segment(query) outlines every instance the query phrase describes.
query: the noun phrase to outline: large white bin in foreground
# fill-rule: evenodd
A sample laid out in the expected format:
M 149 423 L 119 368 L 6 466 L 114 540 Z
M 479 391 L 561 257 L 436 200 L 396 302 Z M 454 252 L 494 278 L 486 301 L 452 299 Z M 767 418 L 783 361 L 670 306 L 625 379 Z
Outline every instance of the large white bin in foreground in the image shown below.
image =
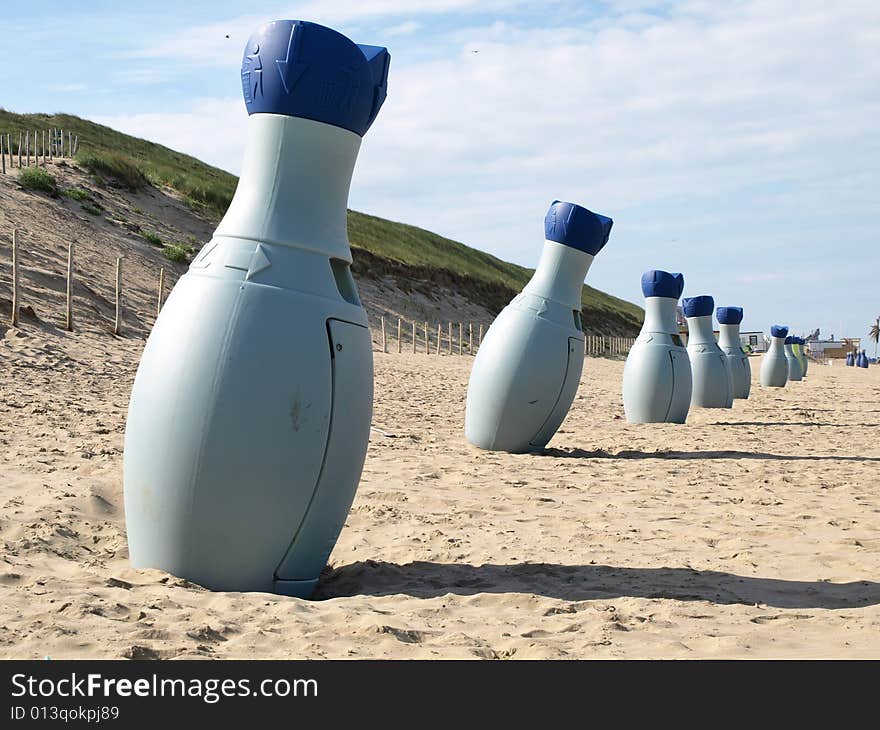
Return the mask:
M 585 340 L 581 320 L 581 298 L 584 279 L 596 253 L 607 243 L 613 221 L 572 203 L 554 201 L 545 217 L 545 244 L 536 272 L 524 289 L 497 317 L 487 332 L 475 359 L 468 385 L 465 424 L 466 439 L 479 448 L 517 453 L 544 448 L 564 420 L 576 393 L 583 365 Z
M 389 57 L 386 49 L 357 45 L 331 29 L 300 21 L 281 21 L 265 25 L 248 40 L 241 77 L 249 116 L 247 145 L 240 182 L 227 215 L 170 295 L 147 342 L 132 391 L 125 438 L 124 475 L 126 521 L 132 566 L 159 568 L 216 590 L 280 592 L 305 597 L 310 595 L 348 513 L 359 480 L 368 443 L 372 403 L 372 341 L 349 267 L 352 260 L 346 230 L 346 209 L 350 180 L 362 138 L 384 101 Z

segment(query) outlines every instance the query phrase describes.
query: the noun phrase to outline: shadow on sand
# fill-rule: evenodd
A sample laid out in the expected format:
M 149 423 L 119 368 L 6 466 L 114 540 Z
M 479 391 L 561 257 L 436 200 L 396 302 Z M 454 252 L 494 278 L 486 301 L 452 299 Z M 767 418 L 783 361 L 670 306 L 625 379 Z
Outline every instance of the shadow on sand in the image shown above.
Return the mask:
M 809 421 L 801 422 L 772 422 L 750 421 L 743 421 L 741 422 L 716 422 L 708 425 L 717 426 L 759 426 L 763 427 L 767 426 L 796 427 L 844 427 L 867 428 L 880 426 L 878 423 L 834 423 Z
M 627 568 L 599 565 L 568 565 L 541 563 L 468 565 L 419 562 L 400 564 L 365 560 L 329 570 L 322 575 L 315 598 L 324 599 L 361 595 L 376 596 L 403 594 L 419 598 L 433 598 L 451 594 L 467 596 L 483 593 L 525 593 L 568 601 L 605 600 L 628 597 L 750 605 L 758 604 L 781 608 L 847 609 L 880 604 L 880 583 L 861 581 L 846 583 L 833 583 L 821 581 L 798 581 L 742 576 L 730 573 L 682 568 Z
M 603 459 L 660 459 L 673 460 L 726 459 L 782 460 L 791 461 L 807 461 L 880 462 L 880 457 L 823 455 L 785 455 L 760 452 L 728 450 L 690 451 L 662 450 L 654 451 L 625 450 L 613 453 L 600 449 L 590 451 L 578 448 L 570 449 L 548 448 L 535 455 L 559 458 Z

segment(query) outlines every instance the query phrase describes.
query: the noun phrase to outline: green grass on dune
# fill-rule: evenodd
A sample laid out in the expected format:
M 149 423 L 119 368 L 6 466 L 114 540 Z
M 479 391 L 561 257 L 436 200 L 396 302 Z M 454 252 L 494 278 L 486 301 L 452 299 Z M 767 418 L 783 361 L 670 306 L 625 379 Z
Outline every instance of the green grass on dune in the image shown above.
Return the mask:
M 179 192 L 192 209 L 218 218 L 226 211 L 238 181 L 234 175 L 206 164 L 195 158 L 72 115 L 60 114 L 38 114 L 18 115 L 0 108 L 0 133 L 11 132 L 13 151 L 17 148 L 18 132 L 26 129 L 43 130 L 54 127 L 79 136 L 79 151 L 75 161 L 94 176 L 135 191 L 150 184 L 167 186 Z M 502 260 L 467 246 L 414 226 L 394 222 L 349 210 L 348 227 L 351 244 L 376 256 L 409 266 L 443 269 L 473 280 L 503 286 L 514 292 L 519 291 L 531 276 L 532 270 Z M 583 296 L 584 309 L 608 315 L 605 319 L 636 331 L 644 318 L 642 308 L 585 285 Z M 170 255 L 180 259 L 184 252 L 174 249 Z
M 0 132 L 11 132 L 13 150 L 17 152 L 18 132 L 29 129 L 42 131 L 52 128 L 64 130 L 66 143 L 68 131 L 79 138 L 78 160 L 92 173 L 105 178 L 110 178 L 133 190 L 140 189 L 147 181 L 156 185 L 166 185 L 178 191 L 187 198 L 217 214 L 222 214 L 231 200 L 237 183 L 236 176 L 206 164 L 195 158 L 175 151 L 161 145 L 127 135 L 107 127 L 72 115 L 60 114 L 16 114 L 0 108 Z
M 412 265 L 446 269 L 476 279 L 500 284 L 518 292 L 532 276 L 533 270 L 506 262 L 496 257 L 414 226 L 390 221 L 354 211 L 349 211 L 348 230 L 352 245 L 366 250 L 375 255 Z M 640 326 L 644 315 L 641 308 L 631 303 L 604 293 L 589 286 L 584 286 L 582 301 L 585 308 L 616 313 L 636 327 Z

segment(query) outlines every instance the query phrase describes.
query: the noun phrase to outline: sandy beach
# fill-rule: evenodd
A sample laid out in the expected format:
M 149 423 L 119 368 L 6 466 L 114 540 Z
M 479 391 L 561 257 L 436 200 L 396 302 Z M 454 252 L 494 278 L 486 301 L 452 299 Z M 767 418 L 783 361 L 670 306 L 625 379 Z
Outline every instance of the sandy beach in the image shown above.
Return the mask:
M 728 410 L 693 411 L 685 425 L 630 426 L 622 419 L 620 360 L 589 358 L 572 412 L 544 455 L 483 453 L 467 445 L 461 430 L 470 357 L 376 353 L 375 426 L 359 493 L 315 598 L 309 602 L 266 594 L 214 593 L 160 571 L 135 571 L 128 567 L 122 492 L 123 431 L 129 392 L 143 342 L 91 332 L 68 334 L 35 323 L 18 330 L 0 328 L 0 539 L 4 555 L 0 576 L 0 657 L 347 658 L 877 657 L 880 653 L 880 503 L 879 482 L 880 371 L 813 365 L 807 380 L 776 391 L 753 386 L 751 399 Z

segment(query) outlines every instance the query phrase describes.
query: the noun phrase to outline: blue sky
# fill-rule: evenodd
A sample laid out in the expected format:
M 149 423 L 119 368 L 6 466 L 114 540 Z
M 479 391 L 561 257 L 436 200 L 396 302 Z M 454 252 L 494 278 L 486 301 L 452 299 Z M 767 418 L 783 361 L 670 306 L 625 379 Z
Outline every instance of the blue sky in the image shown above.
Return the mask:
M 615 219 L 611 240 L 594 263 L 587 282 L 629 300 L 640 301 L 639 276 L 649 267 L 685 272 L 687 295 L 711 293 L 719 304 L 745 307 L 744 329 L 768 329 L 772 322 L 788 323 L 794 330 L 863 336 L 880 310 L 880 2 L 856 0 L 831 4 L 812 0 L 559 2 L 527 3 L 510 0 L 341 0 L 337 2 L 278 2 L 45 0 L 40 3 L 10 3 L 0 16 L 6 63 L 0 69 L 0 105 L 17 112 L 71 112 L 159 142 L 237 173 L 240 166 L 246 121 L 238 73 L 243 46 L 251 30 L 268 19 L 301 18 L 331 25 L 357 42 L 387 46 L 392 55 L 388 100 L 364 142 L 352 188 L 352 208 L 421 226 L 525 265 L 534 266 L 541 248 L 543 213 L 554 198 L 577 202 Z

